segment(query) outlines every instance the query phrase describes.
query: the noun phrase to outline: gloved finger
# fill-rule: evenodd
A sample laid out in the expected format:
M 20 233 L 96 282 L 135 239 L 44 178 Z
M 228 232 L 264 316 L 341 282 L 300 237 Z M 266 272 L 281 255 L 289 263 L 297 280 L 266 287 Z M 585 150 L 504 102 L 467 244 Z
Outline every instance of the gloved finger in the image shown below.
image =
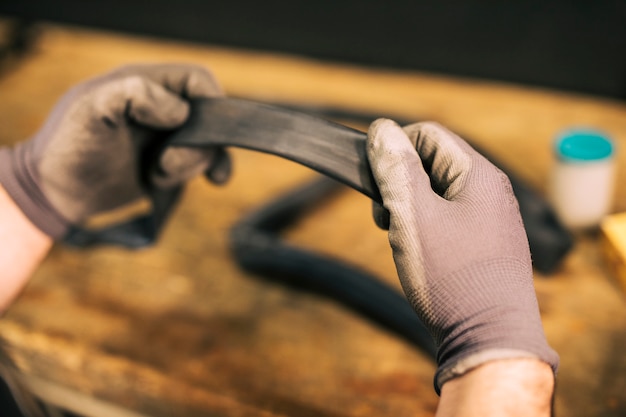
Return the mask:
M 211 148 L 169 147 L 162 154 L 159 161 L 159 165 L 152 173 L 151 180 L 154 185 L 160 188 L 168 188 L 179 185 L 201 174 L 212 167 L 215 161 L 219 159 L 219 150 Z
M 375 223 L 378 227 L 384 230 L 388 230 L 390 226 L 390 214 L 388 210 L 381 204 L 373 200 L 372 205 L 372 212 Z
M 189 114 L 189 104 L 184 100 L 161 85 L 144 77 L 136 76 L 129 76 L 112 82 L 104 84 L 97 88 L 87 97 L 82 101 L 87 103 L 92 99 L 95 110 L 92 115 L 98 121 L 103 120 L 108 126 L 124 126 L 130 119 L 141 125 L 159 129 L 170 129 L 178 127 L 185 122 Z
M 224 148 L 215 148 L 214 158 L 210 166 L 204 172 L 205 177 L 210 180 L 213 184 L 220 185 L 225 184 L 231 176 L 232 170 L 232 162 L 229 154 Z
M 478 153 L 471 148 L 464 140 L 437 123 L 431 122 L 424 122 L 405 126 L 404 130 L 414 144 L 417 151 L 431 180 L 432 188 L 441 196 L 449 200 L 454 199 L 463 189 L 464 182 L 472 167 L 473 162 Z
M 438 213 L 438 203 L 443 199 L 434 193 L 430 185 L 430 180 L 415 149 L 414 145 L 401 127 L 390 119 L 378 119 L 371 124 L 367 134 L 366 150 L 373 176 L 377 184 L 385 207 L 389 212 L 389 223 L 385 224 L 385 218 L 374 219 L 383 226 L 388 226 L 388 239 L 393 250 L 397 269 L 403 287 L 410 302 L 415 303 L 414 288 L 421 288 L 423 284 L 423 246 L 420 241 L 423 221 L 432 222 L 427 218 L 433 213 Z M 402 277 L 409 277 L 405 281 Z
M 164 64 L 138 64 L 126 66 L 121 68 L 116 71 L 116 76 L 124 76 L 137 75 L 145 77 L 163 86 L 169 90 L 185 98 L 198 98 L 219 96 L 223 95 L 223 90 L 211 72 L 206 68 L 199 65 L 178 63 L 168 63 Z
M 371 124 L 368 133 L 366 150 L 371 169 L 386 206 L 389 210 L 388 202 L 392 200 L 400 203 L 404 202 L 411 203 L 415 194 L 430 196 L 434 194 L 430 184 L 430 180 L 415 149 L 414 145 L 400 126 L 392 120 L 386 119 L 378 119 Z

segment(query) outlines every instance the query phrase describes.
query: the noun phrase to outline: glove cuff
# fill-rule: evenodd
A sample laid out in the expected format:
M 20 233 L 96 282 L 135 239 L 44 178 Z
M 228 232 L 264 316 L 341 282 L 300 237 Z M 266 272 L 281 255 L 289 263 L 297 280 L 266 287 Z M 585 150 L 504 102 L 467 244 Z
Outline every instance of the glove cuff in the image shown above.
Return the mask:
M 558 361 L 558 355 L 548 347 L 546 350 L 547 355 L 542 358 L 533 353 L 524 350 L 508 349 L 490 349 L 466 356 L 456 362 L 439 367 L 434 378 L 434 386 L 437 394 L 440 395 L 443 384 L 452 379 L 459 377 L 484 364 L 494 361 L 516 359 L 536 359 L 548 363 L 556 376 Z
M 556 375 L 559 361 L 558 354 L 549 346 L 544 333 L 532 279 L 532 272 L 525 263 L 513 258 L 485 261 L 455 273 L 445 279 L 455 297 L 445 297 L 432 301 L 436 304 L 446 303 L 455 307 L 448 317 L 437 315 L 440 331 L 434 334 L 438 347 L 437 359 L 439 364 L 435 379 L 435 390 L 439 393 L 442 386 L 448 380 L 460 376 L 485 363 L 496 360 L 526 358 L 534 358 L 549 364 Z M 440 289 L 437 293 L 446 293 Z
M 29 147 L 21 144 L 12 149 L 6 148 L 0 148 L 0 183 L 28 219 L 40 230 L 55 240 L 62 238 L 69 231 L 70 223 L 57 212 L 41 190 L 36 171 L 28 164 L 29 158 Z

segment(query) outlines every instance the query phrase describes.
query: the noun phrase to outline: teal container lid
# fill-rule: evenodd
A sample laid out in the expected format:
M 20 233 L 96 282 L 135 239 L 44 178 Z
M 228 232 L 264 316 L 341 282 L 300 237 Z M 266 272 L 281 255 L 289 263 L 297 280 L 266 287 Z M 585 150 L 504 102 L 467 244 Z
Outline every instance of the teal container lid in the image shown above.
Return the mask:
M 582 130 L 572 130 L 565 132 L 558 137 L 555 144 L 555 151 L 559 158 L 565 161 L 578 162 L 591 162 L 606 159 L 612 156 L 614 150 L 614 146 L 611 140 L 604 134 L 598 131 L 580 129 Z

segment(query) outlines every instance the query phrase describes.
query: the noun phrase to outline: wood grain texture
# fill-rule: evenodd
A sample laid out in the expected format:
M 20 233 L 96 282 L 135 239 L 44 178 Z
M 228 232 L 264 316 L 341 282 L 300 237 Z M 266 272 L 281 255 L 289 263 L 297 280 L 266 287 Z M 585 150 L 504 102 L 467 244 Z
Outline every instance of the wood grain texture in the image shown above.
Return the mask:
M 613 277 L 626 295 L 626 212 L 622 212 L 604 217 L 601 226 L 602 238 L 600 243 L 605 261 Z
M 433 416 L 437 400 L 432 388 L 433 365 L 409 345 L 329 301 L 259 281 L 239 270 L 228 255 L 227 231 L 235 221 L 261 203 L 313 177 L 313 171 L 273 156 L 233 149 L 235 174 L 227 186 L 216 188 L 198 179 L 192 182 L 157 246 L 134 252 L 113 248 L 78 250 L 56 246 L 16 304 L 0 322 L 0 333 L 12 345 L 11 353 L 25 373 L 150 416 Z M 576 124 L 606 129 L 622 148 L 626 140 L 626 105 L 621 102 L 504 84 L 479 82 L 418 73 L 338 65 L 288 56 L 129 37 L 65 27 L 43 26 L 41 39 L 33 53 L 4 71 L 0 83 L 0 144 L 16 143 L 34 133 L 61 94 L 77 82 L 130 62 L 191 61 L 211 68 L 229 94 L 260 100 L 331 106 L 418 120 L 436 120 L 471 138 L 544 193 L 551 165 L 551 140 L 559 130 Z M 626 331 L 626 302 L 607 275 L 595 234 L 578 234 L 576 247 L 555 275 L 535 277 L 547 338 L 562 356 L 556 404 L 559 416 L 617 416 L 626 414 Z M 286 235 L 293 242 L 361 266 L 399 289 L 385 234 L 372 224 L 369 199 L 348 189 L 304 219 Z M 614 211 L 626 211 L 626 170 L 620 169 Z M 619 152 L 620 167 L 625 166 L 626 154 Z

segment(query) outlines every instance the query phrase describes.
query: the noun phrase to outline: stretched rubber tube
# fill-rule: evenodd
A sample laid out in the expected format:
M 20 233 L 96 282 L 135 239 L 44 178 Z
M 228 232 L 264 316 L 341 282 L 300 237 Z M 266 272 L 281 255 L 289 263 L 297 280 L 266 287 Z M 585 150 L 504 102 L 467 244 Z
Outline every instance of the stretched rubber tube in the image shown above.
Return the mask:
M 370 169 L 365 149 L 366 133 L 323 119 L 282 107 L 235 98 L 211 98 L 192 101 L 190 116 L 186 123 L 169 138 L 168 146 L 203 147 L 209 146 L 238 147 L 276 155 L 299 163 L 347 185 L 376 201 L 383 202 Z
M 240 147 L 272 154 L 298 162 L 351 187 L 376 201 L 381 203 L 381 198 L 370 170 L 365 149 L 366 133 L 305 113 L 304 109 L 294 109 L 235 98 L 212 98 L 196 100 L 191 103 L 191 114 L 186 124 L 165 139 L 161 146 L 144 164 L 143 173 L 158 157 L 159 151 L 168 146 L 208 147 L 213 146 Z M 555 269 L 574 244 L 572 236 L 560 223 L 548 203 L 540 196 L 493 159 L 488 158 L 509 176 L 520 205 L 520 209 L 527 233 L 535 267 L 542 272 L 550 272 Z M 165 190 L 152 189 L 149 194 L 153 204 L 153 213 L 121 224 L 98 230 L 72 229 L 64 241 L 77 246 L 87 246 L 95 244 L 114 244 L 129 247 L 142 247 L 153 243 L 179 196 L 181 189 Z M 365 122 L 371 122 L 375 117 L 347 114 L 334 115 L 361 119 Z
M 234 256 L 241 267 L 270 279 L 323 294 L 334 299 L 411 341 L 432 357 L 435 353 L 433 344 L 427 332 L 403 296 L 365 272 L 336 260 L 300 249 L 281 240 L 278 233 L 333 186 L 325 179 L 316 184 L 299 189 L 263 207 L 237 223 L 231 231 L 231 243 Z M 156 161 L 161 150 L 168 146 L 202 147 L 219 146 L 224 147 L 235 146 L 277 155 L 300 163 L 353 188 L 380 203 L 381 198 L 372 176 L 365 150 L 365 133 L 290 109 L 232 98 L 194 100 L 189 121 L 165 140 L 161 147 L 144 163 L 143 172 Z M 155 189 L 149 190 L 154 209 L 151 214 L 107 229 L 94 231 L 74 229 L 65 241 L 80 246 L 87 246 L 100 243 L 118 244 L 129 247 L 141 247 L 153 242 L 180 194 L 179 188 L 167 191 Z M 554 223 L 549 207 L 522 183 L 511 179 L 518 198 L 524 220 L 529 236 L 535 262 L 546 252 L 541 249 L 553 250 L 546 259 L 545 268 L 552 268 L 568 248 L 571 242 L 558 223 Z
M 259 277 L 290 287 L 318 294 L 354 311 L 414 345 L 434 361 L 436 350 L 432 337 L 403 294 L 385 283 L 371 273 L 336 258 L 312 252 L 296 246 L 281 238 L 280 233 L 302 217 L 318 203 L 341 188 L 339 183 L 327 177 L 322 177 L 277 198 L 258 208 L 240 220 L 230 230 L 230 248 L 238 265 Z

